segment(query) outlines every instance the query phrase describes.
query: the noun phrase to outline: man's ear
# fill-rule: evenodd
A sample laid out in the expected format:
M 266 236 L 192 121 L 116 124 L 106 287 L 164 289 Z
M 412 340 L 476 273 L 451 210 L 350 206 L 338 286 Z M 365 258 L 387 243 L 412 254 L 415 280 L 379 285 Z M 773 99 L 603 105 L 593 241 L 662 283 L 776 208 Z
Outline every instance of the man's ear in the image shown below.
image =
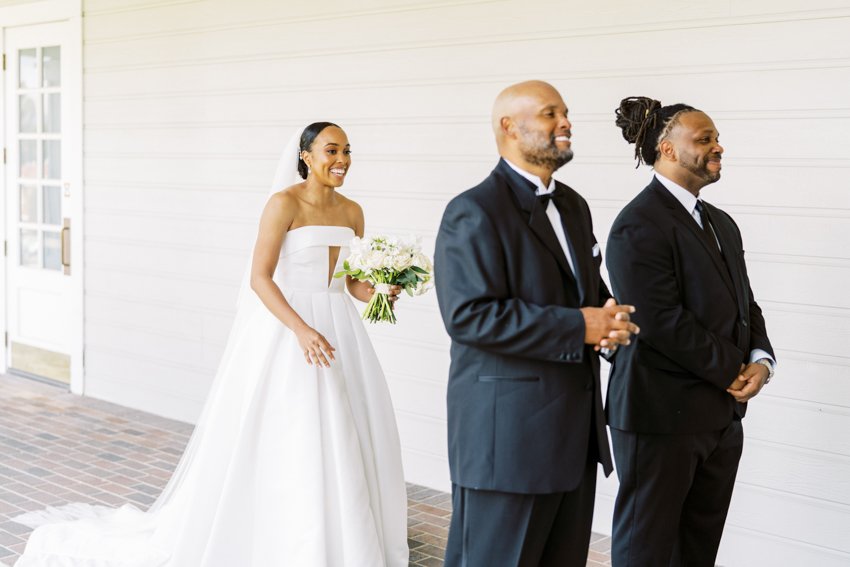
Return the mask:
M 666 139 L 659 143 L 659 156 L 664 158 L 670 161 L 677 161 L 677 155 L 675 147 L 673 143 L 668 139 Z
M 515 123 L 511 117 L 506 116 L 501 118 L 499 122 L 503 135 L 509 137 L 516 137 L 516 127 Z

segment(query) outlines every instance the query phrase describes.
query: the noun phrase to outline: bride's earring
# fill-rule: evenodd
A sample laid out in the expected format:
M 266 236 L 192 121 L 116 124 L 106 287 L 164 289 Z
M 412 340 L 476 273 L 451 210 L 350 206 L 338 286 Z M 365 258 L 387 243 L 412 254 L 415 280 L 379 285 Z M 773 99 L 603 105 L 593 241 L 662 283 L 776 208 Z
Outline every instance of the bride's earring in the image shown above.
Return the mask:
M 300 150 L 302 151 L 299 151 L 299 158 L 300 162 L 303 162 L 306 168 L 307 174 L 307 176 L 309 176 L 311 172 L 311 168 L 309 164 L 306 161 L 305 156 L 306 152 L 304 150 Z

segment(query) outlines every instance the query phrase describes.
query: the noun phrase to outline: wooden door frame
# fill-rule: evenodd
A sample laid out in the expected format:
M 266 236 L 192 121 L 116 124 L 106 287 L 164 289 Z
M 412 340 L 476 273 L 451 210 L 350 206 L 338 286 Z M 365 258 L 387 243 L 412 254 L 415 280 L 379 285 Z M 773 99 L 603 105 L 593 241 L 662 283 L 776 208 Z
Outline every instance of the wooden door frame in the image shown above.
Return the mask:
M 67 22 L 71 35 L 67 56 L 63 54 L 63 65 L 68 65 L 69 84 L 62 86 L 72 102 L 67 120 L 70 125 L 69 133 L 63 132 L 63 139 L 68 155 L 69 170 L 63 172 L 63 179 L 69 182 L 73 197 L 69 203 L 70 217 L 74 219 L 71 236 L 71 255 L 74 273 L 71 313 L 71 372 L 70 391 L 77 394 L 83 394 L 85 390 L 84 359 L 84 299 L 83 254 L 84 250 L 83 165 L 83 129 L 82 0 L 42 0 L 42 1 L 0 8 L 0 50 L 4 49 L 6 38 L 5 28 L 60 22 Z M 3 72 L 0 79 L 0 142 L 5 149 L 9 142 L 6 138 L 7 125 L 5 120 L 7 107 L 11 102 L 5 100 L 7 73 Z M 0 262 L 0 325 L 8 338 L 6 297 L 7 291 L 6 262 Z M 8 229 L 6 219 L 6 198 L 0 200 L 0 233 L 5 237 Z M 13 166 L 0 160 L 0 186 L 6 190 L 7 166 Z M 0 359 L 0 373 L 8 370 L 8 346 L 4 346 Z M 6 67 L 14 64 L 7 56 Z

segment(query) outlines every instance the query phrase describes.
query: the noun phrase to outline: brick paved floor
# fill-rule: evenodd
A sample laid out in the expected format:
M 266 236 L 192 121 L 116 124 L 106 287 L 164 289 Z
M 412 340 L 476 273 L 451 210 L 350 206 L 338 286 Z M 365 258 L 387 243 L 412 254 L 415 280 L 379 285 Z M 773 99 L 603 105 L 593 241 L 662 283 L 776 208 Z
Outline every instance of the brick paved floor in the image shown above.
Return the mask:
M 82 502 L 117 506 L 129 501 L 143 509 L 147 508 L 163 488 L 179 458 L 192 431 L 193 426 L 100 401 L 71 395 L 62 388 L 16 377 L 0 375 L 0 561 L 12 566 L 22 550 L 30 529 L 9 520 L 20 513 L 69 502 Z M 452 503 L 448 494 L 408 483 L 410 565 L 441 567 Z M 593 533 L 587 567 L 610 565 L 609 538 Z

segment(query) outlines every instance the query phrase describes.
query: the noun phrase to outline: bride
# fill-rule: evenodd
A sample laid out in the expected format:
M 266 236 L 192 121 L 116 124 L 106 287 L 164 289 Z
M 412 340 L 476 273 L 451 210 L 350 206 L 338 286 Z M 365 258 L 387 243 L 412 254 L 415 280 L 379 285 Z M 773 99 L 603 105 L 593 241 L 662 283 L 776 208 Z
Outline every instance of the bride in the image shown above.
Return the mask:
M 25 515 L 14 520 L 36 527 L 16 567 L 365 567 L 407 567 L 406 500 L 399 441 L 389 393 L 379 363 L 358 314 L 344 290 L 343 280 L 331 277 L 347 254 L 347 243 L 365 230 L 361 207 L 338 193 L 351 164 L 350 145 L 341 127 L 321 121 L 310 125 L 284 150 L 271 195 L 262 214 L 250 272 L 241 291 L 235 320 L 215 381 L 190 442 L 168 486 L 147 513 L 128 504 L 118 509 L 77 504 Z M 366 302 L 373 291 L 368 283 L 346 279 L 349 294 Z M 296 164 L 303 181 L 294 185 Z

